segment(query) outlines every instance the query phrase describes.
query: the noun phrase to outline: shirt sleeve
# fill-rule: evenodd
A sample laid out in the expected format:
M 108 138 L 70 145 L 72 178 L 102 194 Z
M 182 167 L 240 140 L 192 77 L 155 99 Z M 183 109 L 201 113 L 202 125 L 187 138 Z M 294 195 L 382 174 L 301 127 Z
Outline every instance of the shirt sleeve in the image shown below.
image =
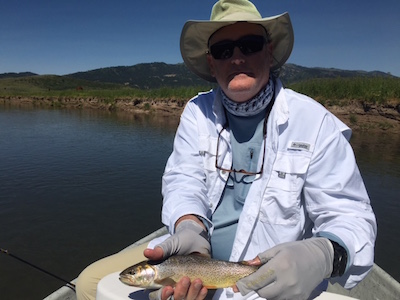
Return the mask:
M 323 121 L 316 143 L 316 147 L 312 156 L 303 191 L 304 198 L 307 211 L 314 224 L 313 233 L 318 236 L 332 237 L 348 251 L 348 261 L 347 272 L 336 280 L 347 288 L 351 288 L 365 276 L 373 265 L 374 255 L 374 246 L 377 228 L 375 216 L 371 207 L 369 198 L 356 162 L 353 151 L 348 141 L 335 124 L 334 117 L 327 114 Z
M 162 180 L 163 207 L 162 210 L 162 221 L 169 229 L 170 233 L 174 233 L 174 225 L 181 216 L 189 214 L 193 214 L 200 217 L 204 220 L 208 220 L 207 216 L 210 215 L 207 198 L 207 194 L 206 177 L 202 158 L 199 152 L 199 140 L 198 127 L 196 119 L 197 107 L 190 102 L 183 111 L 174 141 L 173 151 L 168 160 Z

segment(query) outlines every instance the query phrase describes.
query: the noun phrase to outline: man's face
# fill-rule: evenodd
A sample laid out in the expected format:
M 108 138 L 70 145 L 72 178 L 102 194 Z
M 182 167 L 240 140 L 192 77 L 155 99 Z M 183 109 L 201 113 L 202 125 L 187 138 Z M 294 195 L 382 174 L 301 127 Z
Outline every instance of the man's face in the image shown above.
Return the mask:
M 234 47 L 233 54 L 230 58 L 220 59 L 216 59 L 209 53 L 207 57 L 212 76 L 214 76 L 225 94 L 232 100 L 238 102 L 244 102 L 255 96 L 267 83 L 269 79 L 270 67 L 272 60 L 272 49 L 271 44 L 265 44 L 261 51 L 245 55 L 241 51 L 238 47 Z M 237 23 L 222 28 L 213 34 L 209 42 L 210 46 L 218 42 L 229 40 L 234 41 L 249 35 L 257 35 L 266 37 L 266 32 L 260 25 L 248 23 Z

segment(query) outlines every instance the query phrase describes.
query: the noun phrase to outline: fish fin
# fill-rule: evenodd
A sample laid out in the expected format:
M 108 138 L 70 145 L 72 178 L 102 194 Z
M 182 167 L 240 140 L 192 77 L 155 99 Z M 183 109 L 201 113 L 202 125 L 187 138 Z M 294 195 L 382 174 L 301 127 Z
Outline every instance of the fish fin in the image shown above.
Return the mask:
M 169 277 L 159 280 L 155 280 L 154 282 L 163 286 L 174 286 L 176 285 L 176 281 Z
M 211 289 L 218 289 L 218 287 L 217 286 L 207 285 L 203 287 L 206 287 L 204 288 Z

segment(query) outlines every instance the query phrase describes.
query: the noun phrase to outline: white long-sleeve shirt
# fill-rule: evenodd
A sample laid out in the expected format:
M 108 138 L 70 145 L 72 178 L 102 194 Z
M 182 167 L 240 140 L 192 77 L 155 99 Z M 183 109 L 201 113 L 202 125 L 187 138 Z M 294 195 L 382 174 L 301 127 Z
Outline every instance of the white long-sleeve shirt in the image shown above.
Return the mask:
M 263 173 L 261 177 L 253 182 L 246 199 L 239 220 L 236 236 L 231 251 L 230 260 L 235 261 L 251 259 L 260 253 L 280 243 L 304 239 L 313 236 L 324 236 L 337 241 L 348 250 L 348 271 L 338 281 L 347 288 L 351 288 L 365 276 L 373 264 L 375 239 L 377 230 L 375 217 L 349 141 L 351 130 L 331 113 L 311 98 L 282 87 L 281 82 L 277 80 L 275 102 L 267 121 L 267 132 Z M 218 90 L 202 93 L 189 101 L 183 112 L 175 138 L 173 151 L 167 163 L 163 177 L 162 191 L 164 199 L 162 214 L 162 220 L 172 234 L 175 222 L 182 216 L 189 214 L 197 215 L 208 221 L 210 234 L 213 230 L 211 217 L 219 202 L 229 173 L 215 169 L 216 149 L 218 134 L 225 123 L 225 115 Z M 227 141 L 220 144 L 218 163 L 229 170 L 232 164 L 232 156 L 229 130 L 223 130 L 221 137 Z M 259 165 L 263 161 L 259 158 Z

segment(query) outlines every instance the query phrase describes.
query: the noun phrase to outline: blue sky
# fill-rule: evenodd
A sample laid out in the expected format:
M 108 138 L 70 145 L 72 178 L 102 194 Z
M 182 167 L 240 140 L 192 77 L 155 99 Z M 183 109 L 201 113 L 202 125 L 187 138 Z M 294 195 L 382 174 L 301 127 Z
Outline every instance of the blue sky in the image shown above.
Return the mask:
M 60 75 L 112 66 L 127 66 L 148 62 L 180 63 L 179 38 L 183 24 L 189 19 L 205 20 L 209 18 L 212 6 L 216 0 L 145 0 L 141 1 L 127 0 L 101 1 L 89 0 L 16 0 L 2 2 L 0 12 L 0 73 L 29 71 L 40 74 L 53 74 Z M 400 0 L 303 0 L 253 0 L 263 17 L 279 14 L 288 11 L 291 17 L 295 34 L 295 45 L 288 62 L 308 67 L 324 67 L 350 70 L 381 71 L 400 76 Z

